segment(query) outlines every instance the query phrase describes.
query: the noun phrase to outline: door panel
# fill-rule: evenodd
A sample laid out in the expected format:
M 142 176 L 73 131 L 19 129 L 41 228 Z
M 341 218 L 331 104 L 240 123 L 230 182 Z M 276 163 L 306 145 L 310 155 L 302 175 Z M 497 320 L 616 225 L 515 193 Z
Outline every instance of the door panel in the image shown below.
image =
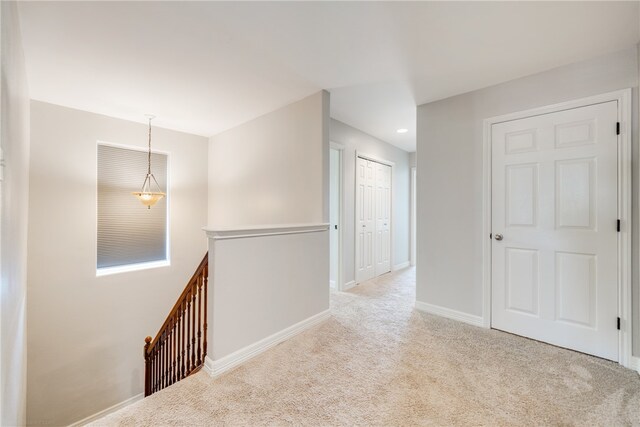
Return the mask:
M 617 118 L 617 101 L 604 103 L 492 125 L 492 301 L 492 327 L 613 360 L 618 360 L 618 334 L 616 323 L 618 313 L 617 254 L 617 136 L 615 130 Z M 494 240 L 498 234 L 503 236 L 502 240 Z
M 357 158 L 356 166 L 356 280 L 358 283 L 373 278 L 375 274 L 374 251 L 375 215 L 375 171 L 373 163 L 361 158 Z
M 505 305 L 508 310 L 515 311 L 537 316 L 538 312 L 539 289 L 538 270 L 538 250 L 514 248 L 507 248 L 506 253 L 506 298 Z
M 375 272 L 376 276 L 391 271 L 390 250 L 390 231 L 391 209 L 391 167 L 378 163 L 374 163 L 376 172 L 376 240 L 375 244 L 376 250 L 376 261 Z

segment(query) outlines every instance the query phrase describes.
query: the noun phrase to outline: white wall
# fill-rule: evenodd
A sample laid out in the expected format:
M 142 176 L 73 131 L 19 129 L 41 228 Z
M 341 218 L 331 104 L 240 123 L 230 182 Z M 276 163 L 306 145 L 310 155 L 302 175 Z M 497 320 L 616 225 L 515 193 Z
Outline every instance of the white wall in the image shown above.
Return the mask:
M 210 138 L 209 153 L 209 225 L 217 227 L 316 222 L 328 221 L 328 196 L 329 150 L 326 140 L 328 122 L 322 118 L 328 116 L 329 93 L 322 91 Z
M 27 228 L 29 181 L 29 102 L 21 37 L 16 2 L 1 2 L 0 7 L 1 25 L 1 90 L 0 145 L 4 154 L 5 166 L 0 172 L 3 176 L 1 193 L 0 254 L 1 317 L 0 348 L 0 424 L 5 426 L 26 424 L 26 305 L 27 273 Z
M 329 94 L 323 91 L 210 138 L 209 148 L 209 228 L 214 230 L 266 226 L 281 227 L 285 224 L 310 225 L 325 223 L 329 220 Z M 328 309 L 329 305 L 329 238 L 325 225 L 321 231 L 310 233 L 249 237 L 211 242 L 209 258 L 213 273 L 210 279 L 209 305 L 213 316 L 208 335 L 213 351 L 207 356 L 216 363 L 219 359 Z
M 392 215 L 392 267 L 408 262 L 410 254 L 410 180 L 409 153 L 337 120 L 331 118 L 331 126 L 330 135 L 331 141 L 344 145 L 343 158 L 344 205 L 343 248 L 343 279 L 345 283 L 355 280 L 355 171 L 356 151 L 395 163 L 393 170 L 392 183 L 393 198 Z
M 170 184 L 170 242 L 171 266 L 96 278 L 96 144 L 98 140 L 141 147 L 147 145 L 147 125 L 33 101 L 31 105 L 31 182 L 29 220 L 28 278 L 29 324 L 28 347 L 28 423 L 35 425 L 65 425 L 83 418 L 143 392 L 143 366 L 142 351 L 146 335 L 154 336 L 207 250 L 207 239 L 201 228 L 206 224 L 207 200 L 207 160 L 208 142 L 206 138 L 158 128 L 153 128 L 153 148 L 169 152 Z
M 326 226 L 317 225 L 317 231 L 286 230 L 283 234 L 248 237 L 227 238 L 220 240 L 211 239 L 209 248 L 211 269 L 209 301 L 210 321 L 208 332 L 209 352 L 208 357 L 214 361 L 214 365 L 224 357 L 324 312 L 329 309 L 329 280 L 328 257 L 329 234 Z M 278 233 L 278 228 L 266 232 Z M 251 234 L 265 231 L 254 230 Z
M 630 87 L 634 87 L 633 160 L 633 182 L 638 183 L 638 144 L 637 121 L 638 50 L 634 47 L 629 49 L 582 62 L 558 68 L 491 87 L 420 106 L 418 110 L 417 148 L 418 156 L 417 209 L 418 226 L 417 249 L 417 300 L 474 315 L 482 316 L 482 238 L 482 180 L 483 120 L 490 117 Z M 633 192 L 634 224 L 638 224 L 637 185 Z M 634 282 L 634 295 L 638 295 L 638 269 L 635 261 Z M 634 260 L 638 261 L 638 238 L 633 242 Z M 637 338 L 634 343 L 637 355 L 640 349 Z M 636 322 L 635 337 L 639 337 Z M 634 309 L 638 311 L 637 296 Z

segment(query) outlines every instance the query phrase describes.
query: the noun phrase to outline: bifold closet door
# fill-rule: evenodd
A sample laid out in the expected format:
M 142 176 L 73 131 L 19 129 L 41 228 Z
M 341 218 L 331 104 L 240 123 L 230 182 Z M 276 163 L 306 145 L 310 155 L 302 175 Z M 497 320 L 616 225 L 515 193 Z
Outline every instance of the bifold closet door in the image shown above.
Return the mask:
M 358 157 L 356 171 L 356 282 L 359 283 L 370 279 L 391 270 L 390 252 L 391 208 L 391 167 L 372 161 Z
M 356 282 L 359 283 L 375 277 L 374 251 L 375 215 L 375 173 L 374 162 L 358 157 L 356 171 L 356 264 Z
M 374 163 L 375 167 L 376 192 L 375 197 L 375 208 L 376 222 L 375 239 L 374 243 L 375 247 L 375 276 L 391 271 L 390 250 L 391 241 L 390 237 L 391 205 L 391 167 L 380 163 Z

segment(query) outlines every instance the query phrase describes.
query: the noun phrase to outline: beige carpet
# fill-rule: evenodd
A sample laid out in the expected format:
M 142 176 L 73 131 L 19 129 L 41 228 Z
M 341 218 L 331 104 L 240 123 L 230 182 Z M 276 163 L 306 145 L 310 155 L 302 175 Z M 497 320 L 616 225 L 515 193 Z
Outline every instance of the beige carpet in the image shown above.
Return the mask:
M 409 269 L 361 285 L 348 292 L 333 294 L 331 319 L 259 356 L 218 379 L 213 379 L 203 372 L 99 421 L 94 425 L 232 425 L 249 426 L 272 425 L 309 425 L 313 426 L 352 425 L 404 426 L 421 425 L 640 425 L 640 376 L 614 363 L 497 331 L 478 328 L 416 311 L 413 307 L 415 272 Z

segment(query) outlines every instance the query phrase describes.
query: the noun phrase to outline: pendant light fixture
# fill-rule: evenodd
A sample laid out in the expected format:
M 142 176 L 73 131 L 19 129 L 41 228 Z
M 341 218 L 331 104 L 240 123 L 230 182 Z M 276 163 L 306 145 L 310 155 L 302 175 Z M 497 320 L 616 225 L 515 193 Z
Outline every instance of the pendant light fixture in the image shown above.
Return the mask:
M 145 206 L 149 209 L 167 194 L 161 191 L 161 189 L 155 177 L 151 172 L 151 120 L 156 116 L 148 115 L 148 167 L 148 171 L 140 192 L 133 192 L 132 194 L 136 196 L 141 202 Z M 155 183 L 156 191 L 152 191 L 152 182 Z

